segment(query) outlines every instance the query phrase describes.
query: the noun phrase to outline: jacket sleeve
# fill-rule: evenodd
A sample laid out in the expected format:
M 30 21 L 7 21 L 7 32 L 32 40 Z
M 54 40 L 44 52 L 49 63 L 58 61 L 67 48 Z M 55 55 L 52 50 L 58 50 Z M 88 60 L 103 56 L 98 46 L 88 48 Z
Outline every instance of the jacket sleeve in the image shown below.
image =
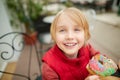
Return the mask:
M 56 72 L 45 63 L 43 61 L 41 68 L 42 76 L 42 80 L 59 80 L 59 78 Z

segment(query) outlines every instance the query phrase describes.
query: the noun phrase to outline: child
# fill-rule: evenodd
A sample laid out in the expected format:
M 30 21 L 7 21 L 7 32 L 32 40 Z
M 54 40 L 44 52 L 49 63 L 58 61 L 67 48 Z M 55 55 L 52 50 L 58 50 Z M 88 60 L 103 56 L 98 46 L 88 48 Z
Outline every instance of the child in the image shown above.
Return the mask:
M 93 55 L 100 53 L 96 51 L 95 51 L 89 43 L 86 42 L 89 40 L 90 36 L 88 23 L 85 17 L 82 12 L 78 9 L 71 7 L 73 8 L 68 8 L 61 11 L 57 14 L 52 24 L 51 23 L 51 28 L 50 30 L 53 41 L 54 39 L 55 44 L 44 56 L 42 60 L 43 61 L 42 68 L 42 79 L 45 80 L 99 80 L 99 77 L 96 75 L 91 76 L 87 77 L 89 74 L 86 68 L 86 66 Z

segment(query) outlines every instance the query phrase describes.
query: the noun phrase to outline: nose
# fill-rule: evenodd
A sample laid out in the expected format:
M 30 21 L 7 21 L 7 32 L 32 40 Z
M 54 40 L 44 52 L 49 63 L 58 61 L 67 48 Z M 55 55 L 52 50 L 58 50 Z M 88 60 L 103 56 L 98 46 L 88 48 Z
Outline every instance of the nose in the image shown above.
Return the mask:
M 66 36 L 66 39 L 69 40 L 73 40 L 74 38 L 74 33 L 71 31 L 69 31 Z

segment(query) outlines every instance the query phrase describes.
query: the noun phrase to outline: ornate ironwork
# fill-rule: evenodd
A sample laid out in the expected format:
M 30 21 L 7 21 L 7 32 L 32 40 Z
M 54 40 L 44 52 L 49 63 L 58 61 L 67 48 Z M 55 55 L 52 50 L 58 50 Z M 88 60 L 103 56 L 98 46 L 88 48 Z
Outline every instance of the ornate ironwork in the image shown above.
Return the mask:
M 1 59 L 5 60 L 9 60 L 12 59 L 15 54 L 15 52 L 21 52 L 23 49 L 25 45 L 23 38 L 22 40 L 19 40 L 21 41 L 17 44 L 16 45 L 15 41 L 18 36 L 27 37 L 30 41 L 34 41 L 30 36 L 25 33 L 21 32 L 9 32 L 11 33 L 7 33 L 1 36 L 0 39 L 0 45 L 5 45 L 11 48 L 12 49 L 12 53 L 6 50 L 4 51 L 0 51 L 0 55 Z M 37 64 L 38 62 L 39 67 L 39 71 L 41 71 L 40 68 L 41 63 L 40 62 L 40 54 L 38 54 L 39 52 L 38 53 L 36 42 L 35 44 L 30 46 L 30 50 L 29 54 L 30 52 L 29 56 L 30 54 L 29 58 L 28 71 L 27 76 L 22 74 L 16 73 L 7 72 L 3 71 L 0 71 L 0 73 L 8 74 L 22 77 L 28 79 L 26 80 L 31 80 L 31 78 L 30 74 L 31 70 L 30 71 L 31 67 L 31 60 L 32 54 L 31 56 L 32 52 L 32 48 L 34 48 L 36 52 Z M 1 40 L 4 39 L 6 37 L 13 35 L 13 37 L 11 41 L 11 44 L 10 42 L 6 42 L 5 40 L 5 42 Z M 15 45 L 21 46 L 20 50 L 19 48 L 18 50 L 17 47 Z M 6 56 L 6 55 L 8 55 L 7 59 Z

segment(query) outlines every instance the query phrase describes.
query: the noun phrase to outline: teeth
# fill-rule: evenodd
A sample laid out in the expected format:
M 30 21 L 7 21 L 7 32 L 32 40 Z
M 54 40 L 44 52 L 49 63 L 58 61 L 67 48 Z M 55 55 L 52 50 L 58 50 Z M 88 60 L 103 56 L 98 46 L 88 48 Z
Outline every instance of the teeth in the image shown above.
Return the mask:
M 74 44 L 66 44 L 64 45 L 70 46 L 74 46 Z

